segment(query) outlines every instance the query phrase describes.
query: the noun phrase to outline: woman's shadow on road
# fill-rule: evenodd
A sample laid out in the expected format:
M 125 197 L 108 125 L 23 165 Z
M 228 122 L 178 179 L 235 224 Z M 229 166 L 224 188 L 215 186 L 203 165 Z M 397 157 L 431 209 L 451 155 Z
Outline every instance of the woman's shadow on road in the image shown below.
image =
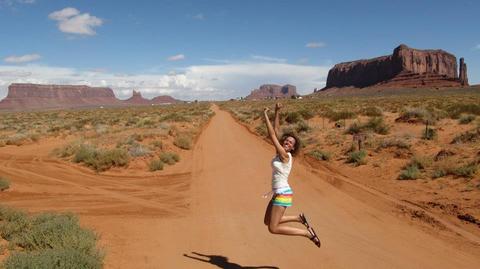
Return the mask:
M 186 254 L 182 254 L 186 257 L 196 260 L 204 262 L 210 263 L 219 267 L 219 268 L 228 269 L 279 269 L 278 267 L 272 266 L 242 266 L 238 264 L 234 263 L 228 261 L 228 257 L 217 255 L 207 255 L 195 252 L 191 252 L 197 256 L 193 256 Z

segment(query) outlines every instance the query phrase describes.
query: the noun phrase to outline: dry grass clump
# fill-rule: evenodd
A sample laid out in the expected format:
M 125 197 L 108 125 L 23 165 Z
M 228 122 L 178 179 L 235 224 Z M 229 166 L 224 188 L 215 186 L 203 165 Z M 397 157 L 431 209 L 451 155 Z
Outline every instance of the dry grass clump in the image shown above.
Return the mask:
M 113 149 L 98 149 L 94 146 L 89 144 L 81 144 L 78 149 L 75 153 L 73 158 L 73 162 L 79 163 L 83 163 L 97 171 L 104 171 L 114 166 L 118 167 L 125 166 L 129 163 L 129 156 L 126 150 L 117 148 Z
M 406 166 L 402 169 L 398 178 L 400 180 L 411 180 L 416 179 L 420 177 L 422 172 L 423 172 L 432 164 L 432 160 L 430 157 L 426 156 L 414 156 Z
M 369 106 L 365 108 L 364 108 L 361 113 L 363 115 L 371 117 L 381 117 L 383 116 L 383 112 L 382 109 L 376 106 Z
M 149 162 L 149 169 L 151 172 L 161 170 L 163 170 L 164 166 L 164 162 L 162 160 L 158 159 L 154 159 Z
M 353 151 L 349 153 L 348 154 L 346 162 L 348 163 L 352 163 L 355 166 L 359 166 L 365 164 L 366 164 L 366 162 L 365 157 L 367 156 L 367 152 L 364 150 L 361 150 L 357 151 Z
M 438 116 L 433 114 L 433 113 L 422 107 L 407 107 L 401 112 L 399 117 L 394 121 L 398 122 L 417 123 L 422 123 L 435 124 L 438 119 Z
M 308 155 L 316 159 L 316 160 L 320 160 L 329 161 L 331 158 L 332 154 L 329 152 L 316 149 L 315 149 L 309 152 L 308 151 Z
M 458 119 L 459 124 L 468 124 L 470 123 L 476 119 L 476 115 L 468 114 L 462 114 L 459 119 L 459 121 Z
M 12 253 L 3 261 L 2 268 L 6 269 L 29 268 L 37 268 L 41 269 L 54 268 L 66 268 L 70 269 L 77 268 L 83 269 L 102 268 L 104 256 L 100 250 L 96 248 L 97 235 L 90 230 L 80 227 L 77 217 L 70 213 L 64 214 L 45 213 L 34 216 L 29 216 L 24 212 L 1 206 L 0 209 L 0 233 L 1 237 L 8 241 L 12 248 Z
M 3 191 L 9 188 L 10 186 L 10 181 L 6 178 L 4 177 L 0 177 L 0 191 Z
M 432 178 L 437 178 L 446 176 L 451 175 L 457 177 L 472 178 L 476 173 L 478 169 L 479 164 L 475 162 L 467 163 L 458 163 L 451 158 L 447 158 L 442 160 L 435 163 L 433 169 Z
M 366 131 L 372 131 L 378 134 L 382 134 L 383 135 L 388 134 L 389 130 L 389 126 L 384 122 L 384 118 L 382 117 L 371 117 L 367 122 L 362 124 L 362 123 L 355 122 L 348 127 L 346 131 L 347 134 L 357 134 Z
M 179 161 L 180 159 L 179 155 L 175 153 L 171 152 L 161 152 L 159 156 L 159 158 L 162 162 L 167 164 L 172 165 Z
M 453 144 L 464 143 L 476 142 L 480 140 L 480 128 L 476 128 L 476 129 L 463 133 L 454 137 L 451 143 Z
M 175 138 L 173 144 L 174 142 L 174 145 L 182 149 L 189 150 L 192 148 L 192 137 L 186 134 L 183 134 L 176 137 Z
M 477 103 L 460 103 L 450 104 L 446 109 L 447 112 L 450 117 L 454 119 L 458 119 L 462 114 L 467 114 L 480 115 L 480 106 L 477 101 Z

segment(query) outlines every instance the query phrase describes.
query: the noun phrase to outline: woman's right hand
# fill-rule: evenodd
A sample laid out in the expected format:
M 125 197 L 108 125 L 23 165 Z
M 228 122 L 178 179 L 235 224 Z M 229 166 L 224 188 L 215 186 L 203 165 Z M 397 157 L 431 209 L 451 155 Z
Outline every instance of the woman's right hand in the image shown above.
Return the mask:
M 276 110 L 280 110 L 278 109 L 282 108 L 282 104 L 278 102 L 277 104 L 276 102 L 275 109 Z
M 266 113 L 271 110 L 267 107 L 264 108 L 264 113 Z

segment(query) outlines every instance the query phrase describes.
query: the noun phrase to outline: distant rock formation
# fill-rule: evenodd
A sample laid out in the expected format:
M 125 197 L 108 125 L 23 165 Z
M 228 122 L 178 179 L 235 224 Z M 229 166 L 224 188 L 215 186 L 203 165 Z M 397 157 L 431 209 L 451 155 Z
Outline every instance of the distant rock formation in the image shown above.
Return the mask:
M 263 84 L 265 85 L 261 85 L 259 89 L 255 89 L 251 92 L 252 93 L 245 98 L 248 100 L 256 100 L 267 99 L 286 98 L 290 98 L 293 96 L 297 96 L 296 87 L 288 84 L 283 86 L 272 84 Z
M 121 105 L 120 100 L 116 99 L 113 90 L 109 88 L 97 87 L 66 85 L 50 85 L 24 84 L 14 83 L 9 86 L 7 97 L 0 101 L 0 109 L 17 110 L 43 108 L 70 108 L 77 107 L 104 106 Z
M 133 91 L 132 97 L 123 101 L 116 98 L 112 89 L 104 87 L 91 87 L 83 85 L 49 85 L 29 84 L 13 83 L 8 88 L 8 92 L 7 97 L 0 101 L 0 110 L 17 110 L 40 109 L 72 108 L 85 107 L 105 107 L 131 105 L 147 105 L 166 104 L 182 102 L 169 96 L 159 96 L 149 100 L 142 97 L 140 92 Z
M 462 86 L 468 86 L 469 84 L 468 85 L 467 67 L 466 63 L 464 62 L 464 58 L 460 58 L 460 62 L 459 79 Z
M 468 86 L 468 80 L 466 72 L 466 65 L 462 61 L 460 65 L 460 72 L 464 79 L 458 77 L 457 72 L 457 61 L 455 56 L 442 50 L 421 50 L 410 48 L 405 45 L 401 45 L 394 49 L 392 55 L 384 56 L 371 59 L 348 62 L 336 64 L 328 73 L 327 82 L 325 89 L 331 88 L 350 87 L 354 87 L 361 88 L 373 86 L 392 87 L 441 87 Z

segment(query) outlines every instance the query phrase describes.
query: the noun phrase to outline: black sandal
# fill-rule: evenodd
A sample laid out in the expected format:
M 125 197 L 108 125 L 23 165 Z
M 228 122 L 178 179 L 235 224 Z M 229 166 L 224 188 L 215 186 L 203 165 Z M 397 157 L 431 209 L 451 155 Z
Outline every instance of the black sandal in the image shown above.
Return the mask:
M 300 213 L 299 216 L 302 224 L 306 226 L 308 228 L 310 227 L 305 215 L 303 214 L 305 213 Z
M 310 239 L 319 249 L 321 247 L 321 243 L 320 240 L 316 234 L 313 228 L 312 227 L 308 227 L 307 229 L 312 236 Z

